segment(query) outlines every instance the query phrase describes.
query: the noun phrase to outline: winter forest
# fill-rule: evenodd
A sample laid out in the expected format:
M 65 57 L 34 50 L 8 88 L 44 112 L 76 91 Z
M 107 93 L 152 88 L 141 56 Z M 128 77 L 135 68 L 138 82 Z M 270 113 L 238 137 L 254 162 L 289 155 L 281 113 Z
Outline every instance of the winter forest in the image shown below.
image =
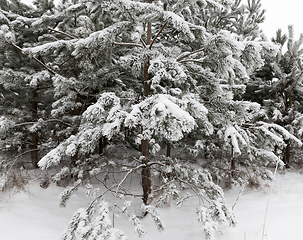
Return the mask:
M 278 29 L 274 38 L 268 39 L 259 26 L 267 16 L 260 0 L 62 0 L 57 3 L 52 0 L 33 0 L 33 7 L 18 0 L 0 0 L 0 202 L 3 194 L 26 191 L 28 185 L 39 184 L 36 194 L 42 195 L 51 187 L 59 190 L 58 208 L 68 206 L 80 190 L 86 194 L 81 207 L 69 216 L 61 240 L 107 240 L 132 239 L 119 228 L 119 222 L 125 222 L 139 237 L 148 235 L 144 223 L 146 218 L 151 218 L 160 233 L 169 223 L 161 220 L 161 209 L 173 208 L 176 213 L 190 204 L 202 239 L 217 240 L 223 225 L 236 226 L 238 221 L 232 207 L 225 198 L 225 192 L 235 188 L 254 190 L 270 186 L 280 172 L 299 172 L 302 166 L 303 114 L 303 73 L 302 54 L 303 33 L 296 39 L 291 25 L 286 33 Z

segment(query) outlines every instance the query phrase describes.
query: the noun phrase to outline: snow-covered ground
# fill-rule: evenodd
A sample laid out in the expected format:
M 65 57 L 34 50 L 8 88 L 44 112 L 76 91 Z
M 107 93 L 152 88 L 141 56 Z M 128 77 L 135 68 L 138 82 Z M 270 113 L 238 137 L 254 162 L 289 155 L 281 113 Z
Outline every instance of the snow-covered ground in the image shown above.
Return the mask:
M 225 194 L 230 207 L 234 206 L 234 210 L 238 223 L 236 227 L 221 226 L 217 236 L 217 240 L 249 240 L 262 239 L 262 227 L 264 223 L 265 213 L 267 213 L 265 226 L 266 234 L 263 239 L 275 240 L 296 239 L 303 239 L 303 175 L 289 172 L 284 175 L 279 174 L 269 198 L 270 187 L 266 187 L 255 190 L 249 189 L 245 189 L 239 197 L 239 188 L 226 191 Z M 72 215 L 77 209 L 86 205 L 87 200 L 84 193 L 80 191 L 76 193 L 68 203 L 67 208 L 59 208 L 58 203 L 58 196 L 63 189 L 52 185 L 48 189 L 43 189 L 37 184 L 33 183 L 26 187 L 26 192 L 22 191 L 14 194 L 4 193 L 0 194 L 0 240 L 54 240 L 59 239 L 63 231 L 66 227 Z M 171 240 L 204 240 L 204 235 L 200 230 L 196 219 L 194 198 L 184 204 L 182 209 L 177 209 L 173 206 L 164 208 L 158 210 L 166 225 L 165 231 L 161 233 L 157 231 L 156 227 L 149 218 L 143 219 L 142 222 L 149 233 L 142 239 L 149 240 L 160 239 Z M 129 240 L 139 239 L 134 233 L 130 223 L 123 218 L 117 218 L 115 221 L 116 227 L 123 229 Z

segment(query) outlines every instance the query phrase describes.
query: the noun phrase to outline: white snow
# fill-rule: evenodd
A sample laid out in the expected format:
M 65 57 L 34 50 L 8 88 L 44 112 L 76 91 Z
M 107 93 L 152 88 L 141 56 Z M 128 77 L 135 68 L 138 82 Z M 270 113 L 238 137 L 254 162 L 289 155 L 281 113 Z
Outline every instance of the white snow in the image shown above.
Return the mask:
M 1 193 L 0 198 L 0 235 L 2 240 L 54 240 L 59 239 L 64 230 L 67 226 L 72 216 L 79 208 L 84 207 L 88 204 L 88 200 L 85 196 L 85 189 L 80 189 L 71 199 L 68 203 L 66 208 L 59 208 L 59 201 L 58 196 L 64 189 L 52 185 L 46 189 L 41 189 L 37 183 L 33 183 L 26 187 L 26 192 L 22 191 L 18 193 Z M 286 172 L 286 175 L 281 174 L 277 175 L 272 192 L 269 199 L 265 228 L 266 235 L 264 239 L 274 240 L 297 239 L 302 239 L 303 233 L 302 223 L 303 209 L 302 198 L 303 200 L 303 175 L 298 173 Z M 216 234 L 217 240 L 262 240 L 262 228 L 265 216 L 270 187 L 265 186 L 256 190 L 245 188 L 243 192 L 239 196 L 239 188 L 234 187 L 232 190 L 225 191 L 225 195 L 230 207 L 234 206 L 234 210 L 238 224 L 234 227 L 223 226 L 219 226 L 220 231 Z M 123 230 L 130 240 L 142 239 L 147 240 L 161 239 L 170 240 L 199 239 L 203 240 L 204 236 L 197 221 L 196 209 L 195 205 L 197 201 L 194 196 L 184 204 L 181 210 L 174 206 L 157 209 L 166 225 L 166 229 L 160 233 L 150 217 L 140 220 L 148 233 L 143 238 L 137 237 L 131 224 L 126 217 L 115 218 L 115 227 Z

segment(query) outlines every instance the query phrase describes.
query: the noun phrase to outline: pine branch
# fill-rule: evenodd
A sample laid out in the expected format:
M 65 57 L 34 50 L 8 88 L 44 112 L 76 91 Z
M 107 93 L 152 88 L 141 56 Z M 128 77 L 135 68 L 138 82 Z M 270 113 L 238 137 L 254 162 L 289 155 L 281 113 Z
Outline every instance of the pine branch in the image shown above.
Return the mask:
M 64 125 L 69 126 L 67 127 L 71 127 L 73 126 L 59 119 L 50 119 L 48 120 L 43 121 L 45 120 L 42 121 L 45 123 L 54 122 L 58 122 L 63 124 Z M 19 127 L 28 125 L 32 125 L 36 123 L 37 122 L 26 122 L 18 124 L 17 124 L 12 127 Z
M 195 54 L 201 52 L 205 51 L 205 49 L 203 48 L 196 50 L 185 55 L 180 57 L 176 60 L 178 62 L 187 57 Z
M 31 58 L 33 59 L 42 66 L 46 69 L 51 73 L 54 75 L 58 74 L 57 73 L 42 62 L 38 59 L 36 57 L 32 56 Z M 10 45 L 11 45 L 15 48 L 23 53 L 24 53 L 22 49 L 18 46 L 13 43 L 10 43 Z M 28 54 L 27 54 L 28 56 L 30 55 Z
M 160 34 L 164 29 L 168 22 L 167 20 L 165 23 L 156 35 L 153 39 L 149 47 L 149 49 L 151 49 L 153 44 L 154 44 L 155 40 L 157 39 Z
M 189 62 L 193 62 L 203 64 L 205 63 L 199 60 L 193 59 L 185 59 L 187 60 L 178 61 L 181 63 Z
M 74 56 L 72 56 L 65 61 L 59 65 L 59 67 L 63 66 L 63 65 L 72 59 L 76 57 Z
M 225 17 L 221 17 L 217 23 L 216 23 L 215 27 L 216 29 Z
M 140 37 L 140 41 L 145 49 L 146 47 L 147 49 L 147 47 L 143 39 L 141 38 Z
M 98 56 L 103 52 L 105 51 L 107 47 L 105 47 L 96 55 Z
M 72 39 L 77 39 L 77 37 L 75 37 L 69 34 L 55 29 L 48 27 L 49 30 L 52 31 L 59 33 Z
M 132 43 L 121 43 L 113 42 L 112 45 L 128 46 L 130 46 L 144 48 L 143 46 L 138 44 Z

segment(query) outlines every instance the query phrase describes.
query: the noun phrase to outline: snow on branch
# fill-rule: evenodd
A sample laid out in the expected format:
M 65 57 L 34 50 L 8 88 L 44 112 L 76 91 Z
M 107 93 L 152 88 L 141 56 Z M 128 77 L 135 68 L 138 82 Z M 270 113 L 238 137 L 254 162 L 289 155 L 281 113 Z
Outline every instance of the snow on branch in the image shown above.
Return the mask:
M 224 141 L 231 144 L 233 148 L 233 154 L 236 155 L 236 154 L 241 155 L 241 153 L 239 145 L 239 141 L 240 141 L 242 145 L 247 146 L 247 143 L 241 134 L 237 131 L 235 127 L 231 126 L 230 126 L 226 128 L 224 137 Z
M 62 157 L 65 153 L 66 148 L 64 145 L 60 144 L 60 145 L 56 147 L 56 148 L 52 150 L 39 161 L 38 165 L 42 170 L 47 169 L 50 167 L 57 165 L 61 162 Z
M 289 132 L 283 127 L 277 124 L 272 123 L 258 122 L 259 125 L 262 125 L 258 128 L 262 131 L 268 136 L 278 143 L 285 140 L 289 140 L 296 144 L 296 145 L 300 147 L 302 146 L 302 142 L 299 139 Z
M 0 119 L 0 136 L 5 136 L 7 132 L 14 124 L 14 122 L 10 120 L 3 116 L 1 116 Z
M 109 215 L 110 211 L 108 202 L 102 200 L 98 200 L 100 201 L 96 201 L 94 208 L 90 206 L 91 207 L 85 208 L 81 208 L 75 213 L 70 222 L 68 227 L 63 234 L 62 239 L 65 240 L 75 239 L 76 234 L 82 238 L 80 239 L 105 239 L 126 240 L 127 238 L 121 230 L 113 227 L 112 222 Z M 98 212 L 96 212 L 95 208 L 98 208 Z
M 72 51 L 74 47 L 74 45 L 77 40 L 78 39 L 74 39 L 70 40 L 60 40 L 56 41 L 33 47 L 28 48 L 24 48 L 23 47 L 22 52 L 31 56 L 43 55 L 47 55 L 55 53 L 58 51 L 59 51 L 64 48 L 65 49 L 68 51 Z
M 163 12 L 163 8 L 153 3 L 149 3 L 139 2 L 131 0 L 117 0 L 117 1 L 125 10 L 138 12 L 142 13 L 155 12 L 159 12 L 157 13 Z
M 68 51 L 72 52 L 72 56 L 76 56 L 84 50 L 91 49 L 97 49 L 105 47 L 111 45 L 114 40 L 116 35 L 120 33 L 120 31 L 126 28 L 131 22 L 123 21 L 125 22 L 120 22 L 112 25 L 102 30 L 92 33 L 89 37 L 81 39 L 75 39 L 75 38 L 68 40 L 60 40 L 44 44 L 36 47 L 26 48 L 22 49 L 23 52 L 33 57 L 39 55 L 43 55 L 54 54 L 62 49 L 66 49 Z
M 183 18 L 176 14 L 172 12 L 168 11 L 164 11 L 163 13 L 164 17 L 164 20 L 170 22 L 176 30 L 180 31 L 191 41 L 195 40 L 195 37 L 193 33 L 192 33 L 188 24 Z
M 144 3 L 128 0 L 118 0 L 119 4 L 125 9 L 129 11 L 133 11 L 143 13 L 148 13 L 153 16 L 155 15 L 162 18 L 163 16 L 164 21 L 172 24 L 173 27 L 177 30 L 181 32 L 191 41 L 195 39 L 194 35 L 191 31 L 189 25 L 189 23 L 182 18 L 182 17 L 171 11 L 164 11 L 163 8 L 153 3 Z M 148 18 L 148 15 L 144 15 L 145 18 Z M 158 38 L 156 36 L 154 39 Z M 166 23 L 164 23 L 165 27 Z M 161 32 L 162 30 L 158 31 Z
M 97 102 L 89 107 L 83 114 L 82 128 L 84 129 L 87 128 L 84 123 L 91 123 L 94 127 L 98 129 L 97 133 L 98 132 L 109 139 L 110 139 L 116 134 L 120 132 L 120 128 L 123 123 L 125 118 L 126 112 L 122 110 L 120 103 L 120 99 L 112 92 L 104 92 L 100 97 Z
M 183 138 L 183 133 L 192 131 L 196 125 L 194 118 L 186 111 L 181 108 L 183 102 L 176 98 L 169 95 L 159 94 L 150 97 L 138 104 L 133 106 L 133 109 L 130 114 L 126 117 L 125 121 L 125 125 L 131 128 L 137 126 L 142 126 L 144 130 L 143 135 L 140 137 L 143 139 L 150 139 L 153 134 L 162 136 L 168 140 L 173 141 L 177 141 Z
M 8 25 L 10 23 L 9 19 L 5 16 L 6 15 L 2 13 L 4 12 L 6 12 L 1 9 L 0 14 L 0 21 L 2 22 L 6 22 Z
M 277 164 L 277 162 L 280 166 L 284 166 L 284 164 L 282 160 L 275 154 L 271 151 L 263 149 L 253 148 L 251 148 L 252 152 L 254 153 L 255 157 L 264 161 L 265 165 L 267 165 L 271 163 Z
M 59 11 L 52 15 L 44 14 L 39 18 L 35 18 L 35 21 L 32 22 L 31 27 L 36 28 L 42 27 L 43 26 L 47 27 L 56 23 L 63 21 L 68 15 L 73 14 L 80 11 L 86 7 L 84 4 L 80 3 L 78 4 L 74 4 L 68 7 L 63 11 Z
M 111 45 L 115 38 L 121 31 L 126 29 L 131 23 L 132 22 L 126 21 L 122 21 L 117 23 L 116 23 L 102 30 L 95 32 L 94 32 L 88 37 L 80 40 L 76 42 L 74 51 L 72 54 L 73 56 L 77 56 L 78 54 L 84 50 L 91 49 L 98 49 Z

